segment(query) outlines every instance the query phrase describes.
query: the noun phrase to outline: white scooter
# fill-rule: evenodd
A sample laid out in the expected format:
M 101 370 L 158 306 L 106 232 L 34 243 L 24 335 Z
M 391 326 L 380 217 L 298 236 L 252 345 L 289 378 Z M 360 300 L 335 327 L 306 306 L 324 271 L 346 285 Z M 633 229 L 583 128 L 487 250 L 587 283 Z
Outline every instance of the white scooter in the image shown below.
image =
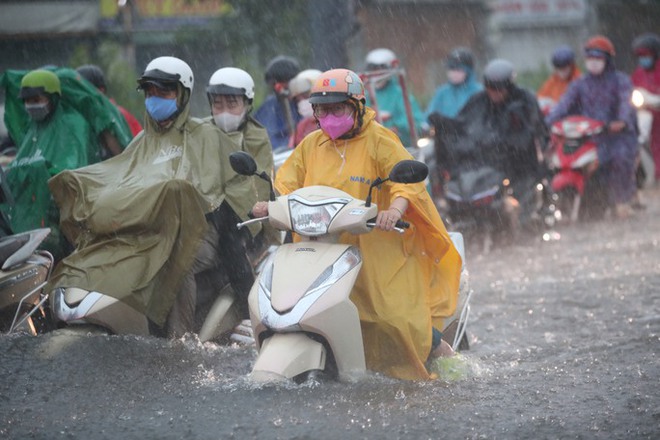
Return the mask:
M 50 307 L 56 326 L 79 330 L 123 335 L 128 334 L 142 336 L 163 336 L 162 332 L 150 325 L 148 318 L 142 313 L 117 298 L 98 291 L 91 291 L 76 287 L 58 287 L 50 292 Z M 239 299 L 231 286 L 225 268 L 219 267 L 196 274 L 198 288 L 195 324 L 199 340 L 203 342 L 209 341 L 223 342 L 228 338 L 245 344 L 249 337 L 231 333 L 241 322 L 245 308 L 245 300 Z M 251 264 L 258 264 L 256 260 Z M 240 327 L 243 333 L 246 331 Z
M 50 292 L 50 308 L 57 327 L 77 328 L 86 332 L 95 332 L 117 334 L 128 334 L 142 336 L 156 335 L 150 328 L 149 322 L 146 316 L 124 302 L 104 293 L 73 287 L 69 288 L 57 288 Z M 238 305 L 238 300 L 229 284 L 224 284 L 203 320 L 198 336 L 201 342 L 212 341 L 218 341 L 225 336 L 241 322 Z
M 248 299 L 249 311 L 258 354 L 250 376 L 254 381 L 263 382 L 290 380 L 305 380 L 308 376 L 324 373 L 334 378 L 347 379 L 366 372 L 363 342 L 357 307 L 350 301 L 350 294 L 362 264 L 362 257 L 357 247 L 339 243 L 339 236 L 343 233 L 361 234 L 370 232 L 374 227 L 378 209 L 369 198 L 365 201 L 356 199 L 343 191 L 323 186 L 312 186 L 299 189 L 288 195 L 272 199 L 268 206 L 268 217 L 254 219 L 238 224 L 239 229 L 253 222 L 268 220 L 275 229 L 295 232 L 302 238 L 300 242 L 282 245 L 270 258 L 255 282 Z M 455 348 L 466 344 L 465 327 L 469 313 L 467 285 L 463 285 L 456 314 L 447 321 L 448 325 L 442 331 Z M 370 189 L 388 180 L 401 183 L 422 182 L 429 170 L 423 163 L 410 160 L 401 162 L 394 167 L 388 178 L 375 180 Z M 236 172 L 243 175 L 259 175 L 255 161 L 245 151 L 230 154 L 230 162 Z M 457 247 L 462 251 L 462 237 L 456 234 Z M 407 223 L 399 221 L 397 231 L 402 232 Z
M 640 165 L 637 169 L 637 176 L 638 186 L 643 187 L 648 187 L 655 181 L 655 163 L 650 150 L 650 138 L 654 115 L 651 110 L 660 110 L 660 95 L 656 95 L 643 88 L 635 88 L 632 95 L 632 103 L 637 110 L 638 140 L 640 147 Z

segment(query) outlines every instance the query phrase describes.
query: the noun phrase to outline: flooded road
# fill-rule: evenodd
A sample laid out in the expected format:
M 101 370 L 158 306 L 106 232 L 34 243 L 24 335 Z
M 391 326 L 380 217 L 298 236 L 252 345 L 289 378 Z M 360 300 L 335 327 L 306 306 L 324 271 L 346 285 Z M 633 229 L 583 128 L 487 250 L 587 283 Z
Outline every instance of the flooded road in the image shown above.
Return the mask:
M 560 241 L 530 243 L 497 250 L 486 256 L 467 254 L 473 292 L 470 328 L 471 349 L 445 365 L 443 379 L 426 383 L 407 383 L 375 375 L 351 383 L 315 382 L 283 387 L 256 387 L 245 380 L 255 356 L 253 347 L 201 344 L 191 337 L 175 341 L 158 339 L 57 333 L 34 338 L 22 335 L 0 336 L 0 438 L 71 439 L 251 439 L 424 438 L 527 439 L 549 438 L 616 439 L 660 439 L 660 190 L 647 191 L 648 209 L 637 218 L 624 222 L 605 221 L 562 228 Z

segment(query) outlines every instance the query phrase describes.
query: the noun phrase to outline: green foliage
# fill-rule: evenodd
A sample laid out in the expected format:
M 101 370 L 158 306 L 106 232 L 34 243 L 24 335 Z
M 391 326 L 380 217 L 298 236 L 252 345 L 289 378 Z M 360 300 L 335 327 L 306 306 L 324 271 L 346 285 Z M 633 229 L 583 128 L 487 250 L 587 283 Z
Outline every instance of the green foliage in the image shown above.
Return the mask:
M 115 100 L 140 120 L 143 112 L 143 98 L 136 90 L 136 86 L 137 76 L 123 56 L 121 47 L 117 42 L 107 40 L 100 43 L 93 54 L 88 45 L 82 44 L 76 47 L 73 54 L 69 60 L 68 65 L 74 69 L 82 65 L 89 64 L 96 64 L 104 71 L 107 87 L 107 95 Z
M 541 67 L 535 70 L 530 70 L 519 73 L 516 82 L 520 86 L 526 88 L 532 91 L 532 92 L 536 92 L 540 87 L 548 78 L 552 72 L 546 65 L 542 65 Z
M 107 41 L 100 44 L 97 51 L 100 66 L 105 73 L 108 89 L 107 94 L 114 99 L 140 120 L 143 112 L 144 100 L 142 94 L 137 91 L 137 75 L 123 56 L 121 46 L 117 43 L 111 41 Z
M 307 16 L 308 4 L 307 0 L 226 0 L 231 7 L 229 13 L 218 20 L 215 31 L 220 34 L 233 61 L 234 66 L 242 68 L 250 73 L 257 83 L 263 76 L 266 65 L 271 58 L 278 55 L 288 55 L 296 57 L 303 67 L 311 57 L 309 24 Z M 259 105 L 267 91 L 264 87 L 257 87 L 257 94 L 255 98 L 255 106 Z

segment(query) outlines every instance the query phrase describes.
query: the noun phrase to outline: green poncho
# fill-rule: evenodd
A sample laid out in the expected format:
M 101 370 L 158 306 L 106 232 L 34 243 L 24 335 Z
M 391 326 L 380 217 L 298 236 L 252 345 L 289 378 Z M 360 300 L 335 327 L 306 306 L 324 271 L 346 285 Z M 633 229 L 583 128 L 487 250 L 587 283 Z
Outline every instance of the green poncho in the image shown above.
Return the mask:
M 74 111 L 80 114 L 97 137 L 105 130 L 109 130 L 116 138 L 122 147 L 126 147 L 133 137 L 123 116 L 112 102 L 92 85 L 83 79 L 75 70 L 67 68 L 57 68 L 52 70 L 59 78 L 62 90 L 61 105 L 68 112 Z M 5 124 L 11 137 L 16 145 L 20 146 L 26 134 L 27 128 L 31 121 L 18 95 L 20 91 L 22 78 L 30 71 L 18 70 L 7 70 L 0 77 L 0 85 L 5 91 Z M 92 153 L 90 157 L 97 156 L 100 149 L 98 138 L 88 145 Z
M 19 148 L 16 157 L 7 169 L 7 181 L 15 200 L 15 205 L 1 207 L 9 216 L 12 231 L 20 232 L 43 227 L 50 227 L 52 232 L 42 246 L 53 253 L 56 258 L 64 256 L 66 243 L 59 231 L 59 214 L 52 200 L 47 184 L 48 179 L 64 170 L 77 168 L 98 162 L 100 155 L 99 134 L 105 130 L 110 130 L 124 147 L 132 139 L 127 125 L 112 103 L 93 87 L 80 79 L 76 72 L 70 69 L 56 69 L 62 88 L 62 97 L 56 100 L 54 111 L 43 122 L 32 121 L 25 110 L 22 101 L 18 96 L 21 80 L 27 71 L 7 71 L 0 76 L 0 86 L 5 90 L 5 121 L 12 138 Z

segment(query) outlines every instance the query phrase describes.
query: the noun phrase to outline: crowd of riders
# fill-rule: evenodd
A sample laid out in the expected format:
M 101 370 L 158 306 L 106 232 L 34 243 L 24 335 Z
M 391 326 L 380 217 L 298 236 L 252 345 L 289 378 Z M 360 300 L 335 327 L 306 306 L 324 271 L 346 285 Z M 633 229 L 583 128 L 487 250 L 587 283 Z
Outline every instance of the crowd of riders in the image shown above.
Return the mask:
M 639 203 L 634 171 L 638 155 L 636 112 L 630 101 L 634 86 L 660 95 L 660 37 L 645 33 L 631 43 L 638 65 L 631 76 L 615 69 L 616 49 L 608 38 L 598 35 L 588 39 L 579 51 L 563 45 L 551 54 L 553 73 L 535 94 L 516 83 L 516 66 L 504 59 L 489 60 L 479 76 L 474 54 L 466 47 L 453 48 L 445 60 L 447 82 L 438 87 L 424 112 L 400 78 L 400 60 L 392 50 L 380 47 L 367 53 L 362 71 L 303 69 L 296 57 L 278 55 L 266 65 L 264 80 L 270 94 L 256 109 L 254 101 L 256 84 L 249 72 L 229 65 L 218 69 L 205 83 L 209 110 L 198 119 L 191 114 L 190 98 L 197 79 L 186 61 L 170 56 L 155 57 L 144 69 L 136 86 L 144 98 L 145 114 L 138 120 L 107 96 L 104 72 L 92 64 L 73 69 L 49 66 L 30 71 L 7 70 L 0 78 L 5 97 L 5 122 L 16 150 L 2 177 L 14 199 L 2 205 L 2 216 L 13 233 L 49 226 L 51 234 L 44 246 L 58 261 L 49 286 L 81 286 L 112 294 L 143 310 L 156 334 L 177 338 L 191 331 L 199 299 L 198 274 L 231 261 L 230 280 L 244 298 L 255 278 L 252 259 L 265 248 L 284 239 L 277 231 L 257 225 L 239 233 L 233 225 L 254 216 L 265 216 L 273 188 L 263 178 L 240 176 L 229 167 L 228 155 L 236 150 L 250 153 L 280 195 L 308 185 L 334 185 L 359 198 L 365 190 L 359 179 L 367 168 L 373 176 L 411 155 L 405 149 L 431 126 L 435 115 L 460 121 L 473 136 L 490 135 L 479 154 L 506 175 L 520 209 L 521 224 L 527 224 L 534 208 L 528 192 L 544 168 L 550 125 L 568 115 L 581 114 L 604 122 L 607 128 L 598 138 L 598 156 L 613 218 L 629 218 Z M 387 232 L 398 219 L 416 221 L 416 235 L 369 235 L 354 242 L 368 258 L 387 243 L 390 269 L 383 270 L 383 253 L 362 272 L 354 300 L 363 319 L 368 368 L 401 378 L 426 379 L 425 360 L 454 353 L 433 323 L 436 318 L 452 314 L 455 307 L 461 261 L 428 193 L 385 184 L 380 190 L 377 228 Z M 656 108 L 649 146 L 655 160 L 656 180 L 660 175 L 660 117 Z M 415 279 L 417 300 L 402 304 L 393 300 Z M 273 151 L 292 150 L 289 159 L 275 173 Z M 451 158 L 439 156 L 435 162 L 451 174 Z

